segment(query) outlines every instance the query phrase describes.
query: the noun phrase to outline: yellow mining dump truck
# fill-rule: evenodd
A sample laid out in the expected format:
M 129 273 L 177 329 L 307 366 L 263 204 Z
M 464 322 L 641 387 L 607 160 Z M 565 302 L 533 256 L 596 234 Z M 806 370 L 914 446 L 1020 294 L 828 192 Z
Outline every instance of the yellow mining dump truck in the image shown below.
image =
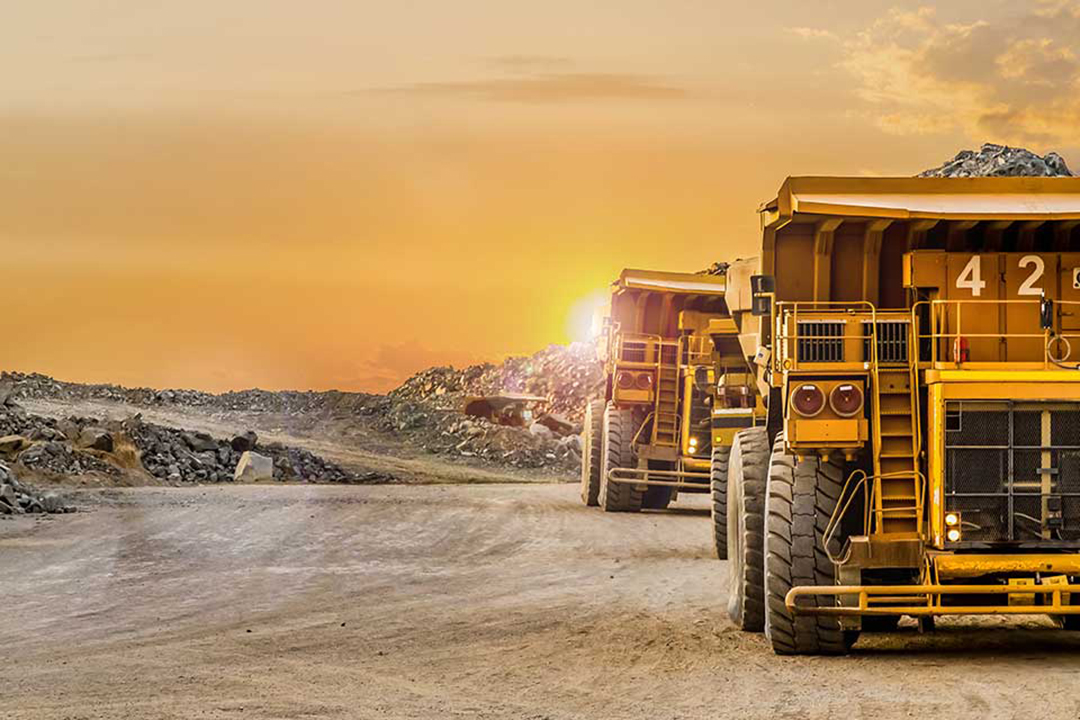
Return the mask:
M 737 330 L 725 306 L 725 275 L 690 274 L 627 269 L 613 285 L 609 316 L 605 320 L 598 353 L 605 365 L 606 384 L 604 397 L 591 400 L 586 407 L 581 496 L 586 505 L 599 505 L 606 511 L 632 511 L 666 508 L 679 491 L 709 492 L 711 485 L 718 489 L 713 504 L 720 517 L 713 526 L 724 528 L 719 538 L 726 546 L 726 497 L 727 454 L 734 432 L 753 423 L 754 390 L 737 337 Z M 724 374 L 724 367 L 735 368 L 730 376 Z
M 727 303 L 740 328 L 740 340 L 768 406 L 767 427 L 740 431 L 733 446 L 729 476 L 729 548 L 733 578 L 729 611 L 743 629 L 765 631 L 780 654 L 837 654 L 847 651 L 860 632 L 893 628 L 901 616 L 912 616 L 928 627 L 936 615 L 1049 614 L 1067 629 L 1080 629 L 1080 234 L 1080 179 L 1022 178 L 935 179 L 790 178 L 760 211 L 764 236 L 760 260 L 734 264 L 728 273 Z

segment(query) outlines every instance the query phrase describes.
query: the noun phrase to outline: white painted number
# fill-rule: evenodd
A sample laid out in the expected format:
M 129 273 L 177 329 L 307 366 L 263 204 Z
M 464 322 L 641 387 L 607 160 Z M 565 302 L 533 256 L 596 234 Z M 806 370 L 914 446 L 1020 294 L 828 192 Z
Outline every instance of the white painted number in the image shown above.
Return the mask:
M 1026 255 L 1019 260 L 1019 267 L 1023 268 L 1034 265 L 1034 269 L 1029 276 L 1021 285 L 1018 291 L 1018 295 L 1025 296 L 1041 296 L 1043 292 L 1042 288 L 1034 285 L 1044 275 L 1044 260 L 1040 257 L 1036 255 Z
M 979 297 L 986 284 L 981 278 L 981 260 L 980 256 L 973 256 L 964 268 L 957 279 L 956 283 L 956 287 L 970 289 L 974 297 Z

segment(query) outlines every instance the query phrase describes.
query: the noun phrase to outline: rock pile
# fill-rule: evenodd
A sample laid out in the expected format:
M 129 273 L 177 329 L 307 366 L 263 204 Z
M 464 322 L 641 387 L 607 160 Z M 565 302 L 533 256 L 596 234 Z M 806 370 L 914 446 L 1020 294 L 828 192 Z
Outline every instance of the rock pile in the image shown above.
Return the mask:
M 270 391 L 255 389 L 223 393 L 217 395 L 196 390 L 176 389 L 127 388 L 108 384 L 82 384 L 59 381 L 45 375 L 8 372 L 1 372 L 0 385 L 8 385 L 13 399 L 47 399 L 72 401 L 95 400 L 122 403 L 144 407 L 178 406 L 204 408 L 212 411 L 279 412 L 289 414 L 332 412 L 361 412 L 381 396 L 337 391 Z
M 579 433 L 558 437 L 535 426 L 531 429 L 504 426 L 478 418 L 465 417 L 454 411 L 441 409 L 424 402 L 399 401 L 381 419 L 382 429 L 406 438 L 415 449 L 450 457 L 477 458 L 497 465 L 531 469 L 546 469 L 564 473 L 577 472 L 580 463 L 581 439 Z
M 483 364 L 464 368 L 436 367 L 417 374 L 387 396 L 332 391 L 316 392 L 248 390 L 217 395 L 191 390 L 159 390 L 61 382 L 40 374 L 0 373 L 0 384 L 14 398 L 78 401 L 90 400 L 122 403 L 138 407 L 191 406 L 215 412 L 278 413 L 311 422 L 323 418 L 357 419 L 407 442 L 408 447 L 459 458 L 476 458 L 498 465 L 576 472 L 580 426 L 586 399 L 603 386 L 603 372 L 592 345 L 576 344 L 566 347 L 554 345 L 530 357 L 513 357 L 499 364 Z M 241 438 L 226 442 L 178 429 L 153 425 L 139 421 L 126 430 L 140 451 L 145 468 L 156 477 L 175 482 L 231 480 L 242 453 L 253 449 L 255 438 L 245 444 Z M 524 428 L 506 427 L 478 418 L 466 418 L 462 412 L 467 397 L 514 393 L 545 398 L 543 410 L 551 416 Z M 32 440 L 66 442 L 79 459 L 88 452 L 104 452 L 108 438 L 94 434 L 97 424 L 91 419 L 71 418 L 70 437 L 57 423 L 43 419 L 9 421 L 0 412 L 0 435 L 17 434 Z M 357 476 L 300 449 L 260 444 L 258 452 L 274 459 L 275 477 L 336 482 L 374 481 L 383 477 Z M 79 469 L 65 457 L 69 469 Z
M 918 177 L 951 177 L 955 178 L 972 177 L 1019 176 L 1034 177 L 1069 177 L 1073 175 L 1060 155 L 1054 152 L 1041 156 L 1025 149 L 985 143 L 979 151 L 963 150 L 952 159 L 941 166 L 920 173 Z
M 75 508 L 64 501 L 59 494 L 52 492 L 42 494 L 33 489 L 30 485 L 19 482 L 6 464 L 0 462 L 0 515 L 19 515 L 27 513 L 61 513 L 74 512 Z
M 569 346 L 553 345 L 529 357 L 512 357 L 497 365 L 489 363 L 460 369 L 449 367 L 435 367 L 417 374 L 389 394 L 392 399 L 427 402 L 444 409 L 460 409 L 465 397 L 518 393 L 543 397 L 547 400 L 546 411 L 579 423 L 582 418 L 586 401 L 603 384 L 603 369 L 591 344 L 575 343 Z
M 130 436 L 139 450 L 143 465 L 151 475 L 172 482 L 220 482 L 233 481 L 235 472 L 243 454 L 256 448 L 273 461 L 273 478 L 280 480 L 294 480 L 328 482 L 350 482 L 358 480 L 355 476 L 338 465 L 300 448 L 287 447 L 277 443 L 259 446 L 256 434 L 249 432 L 227 440 L 216 439 L 205 433 L 190 431 L 143 422 L 141 417 L 137 416 L 122 423 L 123 432 Z
M 121 423 L 102 422 L 93 418 L 75 417 L 59 420 L 30 414 L 9 400 L 0 407 L 0 457 L 29 469 L 64 476 L 80 476 L 92 473 L 114 477 L 122 474 L 122 467 L 142 467 L 153 476 L 171 482 L 221 482 L 233 480 L 235 470 L 243 454 L 256 449 L 272 461 L 274 479 L 319 482 L 371 482 L 392 480 L 387 476 L 370 474 L 358 475 L 308 451 L 275 443 L 261 445 L 253 431 L 221 441 L 203 433 L 145 423 L 138 415 Z M 126 459 L 120 458 L 121 444 L 131 451 Z

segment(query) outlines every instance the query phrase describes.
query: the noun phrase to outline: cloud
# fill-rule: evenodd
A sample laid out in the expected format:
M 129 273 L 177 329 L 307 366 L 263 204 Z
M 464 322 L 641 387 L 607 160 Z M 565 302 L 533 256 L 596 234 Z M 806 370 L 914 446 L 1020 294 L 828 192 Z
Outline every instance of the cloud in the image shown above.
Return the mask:
M 799 37 L 806 40 L 838 40 L 836 34 L 831 31 L 823 29 L 806 27 L 788 27 L 786 31 Z
M 857 80 L 857 95 L 865 101 L 869 113 L 883 130 L 899 134 L 923 134 L 962 131 L 975 140 L 987 139 L 1017 143 L 1057 143 L 1080 144 L 1080 58 L 1074 48 L 1080 33 L 1080 0 L 1030 1 L 1020 14 L 993 20 L 974 19 L 965 23 L 944 23 L 932 8 L 925 7 L 912 11 L 894 9 L 852 37 L 838 39 L 845 55 L 841 65 Z
M 451 82 L 426 82 L 384 89 L 380 91 L 432 96 L 523 103 L 561 103 L 606 100 L 678 100 L 690 98 L 692 94 L 688 89 L 651 76 L 613 73 L 532 73 L 523 77 Z
M 504 55 L 487 59 L 487 65 L 506 71 L 530 73 L 540 71 L 552 72 L 559 70 L 564 70 L 575 65 L 570 58 L 560 56 L 538 55 Z

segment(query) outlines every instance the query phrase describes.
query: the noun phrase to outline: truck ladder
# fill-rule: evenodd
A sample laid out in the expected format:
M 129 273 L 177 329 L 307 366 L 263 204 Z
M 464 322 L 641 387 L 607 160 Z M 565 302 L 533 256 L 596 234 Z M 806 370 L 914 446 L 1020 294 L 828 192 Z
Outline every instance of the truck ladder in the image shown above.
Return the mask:
M 680 389 L 679 374 L 679 359 L 681 347 L 661 344 L 658 349 L 656 400 L 653 428 L 653 441 L 655 445 L 677 447 L 679 443 L 679 393 Z
M 875 363 L 873 396 L 874 412 L 877 419 L 873 433 L 874 467 L 874 493 L 873 510 L 876 531 L 880 533 L 913 533 L 921 531 L 921 474 L 919 470 L 919 455 L 918 386 L 913 380 L 913 370 L 906 366 L 877 367 Z

